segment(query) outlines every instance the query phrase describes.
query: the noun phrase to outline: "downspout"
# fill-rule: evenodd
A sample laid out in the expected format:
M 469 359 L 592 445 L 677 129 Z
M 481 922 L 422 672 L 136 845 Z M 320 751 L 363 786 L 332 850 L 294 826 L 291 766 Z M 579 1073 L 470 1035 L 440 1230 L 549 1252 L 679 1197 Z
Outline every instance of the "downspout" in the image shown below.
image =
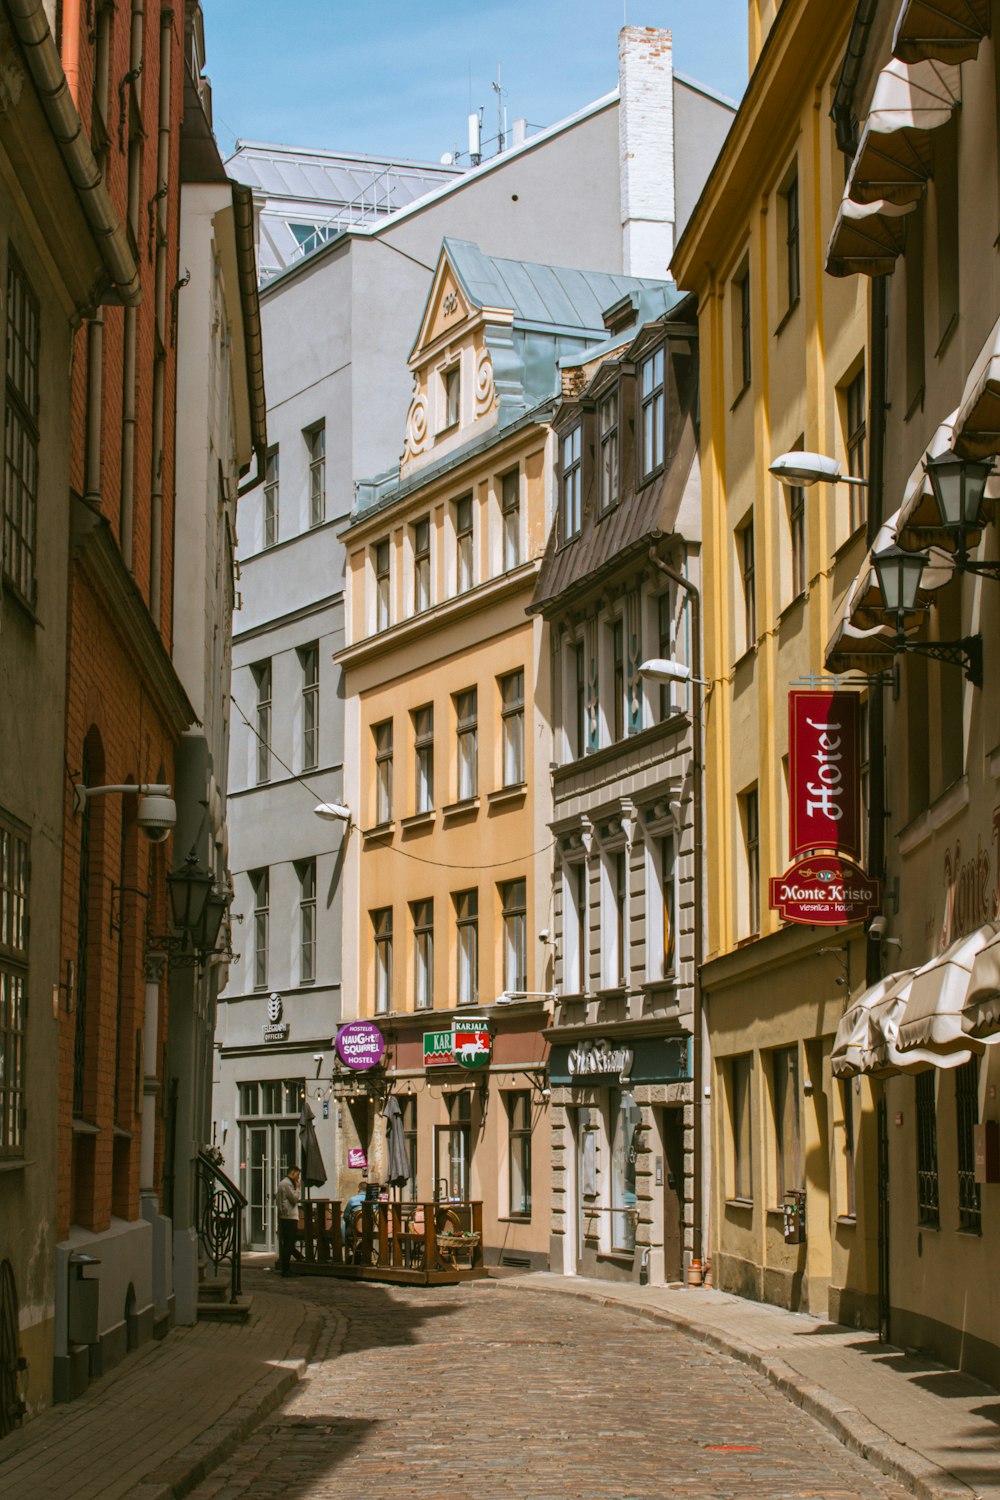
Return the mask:
M 150 611 L 157 628 L 161 627 L 163 530 L 163 478 L 164 456 L 163 446 L 166 362 L 166 295 L 170 150 L 173 10 L 161 11 L 160 30 L 160 80 L 156 212 L 155 289 L 155 315 L 158 346 L 154 354 L 153 383 L 153 429 L 150 513 Z
M 686 593 L 690 604 L 691 650 L 693 813 L 695 926 L 694 933 L 692 1023 L 692 1079 L 694 1136 L 693 1213 L 695 1234 L 694 1257 L 704 1260 L 710 1248 L 709 1227 L 711 1155 L 707 1145 L 711 1130 L 710 1099 L 706 1094 L 705 1080 L 709 1077 L 710 1049 L 707 1015 L 703 1002 L 701 979 L 704 945 L 703 921 L 704 882 L 703 731 L 701 612 L 700 590 L 688 578 L 663 562 L 654 545 L 649 548 L 649 561 L 667 578 Z
M 5 7 L 24 54 L 25 61 L 84 214 L 100 250 L 108 280 L 115 292 L 99 299 L 136 307 L 142 298 L 137 265 L 124 228 L 113 207 L 101 171 L 90 147 L 49 27 L 42 0 L 5 0 Z
M 62 63 L 71 98 L 75 106 L 79 109 L 79 78 L 80 0 L 63 0 L 61 29 L 62 55 Z
M 126 307 L 124 331 L 120 513 L 120 549 L 126 566 L 131 572 L 134 560 L 134 512 L 135 444 L 137 420 L 136 374 L 137 319 L 135 305 Z M 144 31 L 144 0 L 132 0 L 131 19 L 130 63 L 128 83 L 141 113 Z M 138 166 L 133 170 L 132 151 L 128 115 L 125 117 L 125 138 L 128 143 L 128 219 L 134 242 L 138 244 L 138 202 L 141 171 Z

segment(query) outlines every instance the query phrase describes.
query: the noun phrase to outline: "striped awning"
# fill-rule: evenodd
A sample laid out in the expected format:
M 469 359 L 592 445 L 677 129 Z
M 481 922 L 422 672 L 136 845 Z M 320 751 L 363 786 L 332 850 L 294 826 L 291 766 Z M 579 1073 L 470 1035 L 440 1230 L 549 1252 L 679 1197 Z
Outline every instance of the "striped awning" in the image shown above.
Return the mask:
M 848 1006 L 838 1027 L 831 1052 L 831 1068 L 834 1076 L 844 1078 L 871 1071 L 875 1065 L 876 1054 L 886 1043 L 880 1024 L 904 991 L 914 971 L 905 970 L 887 975 L 866 990 Z
M 891 273 L 905 245 L 905 215 L 912 211 L 913 204 L 900 205 L 883 201 L 871 203 L 857 203 L 851 198 L 849 183 L 841 202 L 830 237 L 825 265 L 828 274 L 843 277 L 859 274 L 873 276 Z
M 901 1054 L 930 1053 L 937 1066 L 956 1067 L 983 1049 L 983 1042 L 973 1038 L 964 1027 L 964 1012 L 976 955 L 998 934 L 996 924 L 985 924 L 971 933 L 958 939 L 916 971 L 911 981 L 904 1012 L 898 1023 L 897 1047 Z
M 1000 930 L 976 954 L 962 1011 L 962 1027 L 966 1035 L 986 1043 L 1000 1043 Z
M 1000 453 L 1000 319 L 998 319 L 971 370 L 955 419 L 955 448 L 963 457 L 982 459 Z
M 974 59 L 978 51 L 979 43 L 989 30 L 989 0 L 904 0 L 894 33 L 892 49 L 894 56 L 909 64 L 929 59 L 957 63 Z
M 858 203 L 885 201 L 902 205 L 918 202 L 933 171 L 932 132 L 947 123 L 961 99 L 961 74 L 959 66 L 927 60 L 910 65 L 894 58 L 881 70 L 848 179 L 847 190 L 851 199 Z

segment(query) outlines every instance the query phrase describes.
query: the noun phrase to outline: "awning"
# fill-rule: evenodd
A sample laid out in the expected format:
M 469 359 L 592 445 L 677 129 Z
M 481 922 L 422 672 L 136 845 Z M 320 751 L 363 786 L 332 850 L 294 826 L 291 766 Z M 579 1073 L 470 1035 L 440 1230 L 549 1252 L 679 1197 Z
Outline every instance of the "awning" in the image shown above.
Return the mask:
M 955 63 L 975 59 L 979 44 L 989 29 L 989 0 L 904 0 L 894 33 L 892 49 L 894 56 L 907 63 L 931 59 Z
M 878 1049 L 886 1043 L 877 1019 L 889 1010 L 912 976 L 914 970 L 905 970 L 886 976 L 864 991 L 846 1010 L 837 1031 L 831 1053 L 831 1068 L 834 1075 L 842 1078 L 868 1071 Z
M 856 204 L 884 201 L 900 205 L 914 204 L 920 199 L 933 170 L 932 132 L 947 123 L 961 99 L 961 74 L 959 66 L 930 60 L 910 65 L 894 58 L 880 72 L 848 179 L 847 193 Z
M 949 1067 L 958 1066 L 983 1049 L 983 1044 L 973 1039 L 963 1028 L 963 1012 L 976 955 L 997 933 L 995 924 L 987 924 L 954 942 L 918 970 L 911 981 L 906 1006 L 898 1027 L 898 1049 L 904 1056 L 914 1052 L 930 1053 L 936 1066 Z
M 1000 930 L 976 954 L 962 1012 L 962 1027 L 967 1036 L 988 1044 L 1000 1042 Z
M 1000 453 L 1000 320 L 999 318 L 971 370 L 955 419 L 956 449 L 963 457 L 982 459 Z
M 936 457 L 954 448 L 960 413 L 956 411 L 940 424 L 920 460 L 911 473 L 904 490 L 903 502 L 898 512 L 897 539 L 900 546 L 912 550 L 930 550 L 933 565 L 924 571 L 921 590 L 932 592 L 952 579 L 953 568 L 948 557 L 956 550 L 956 539 L 940 526 L 938 510 L 924 466 L 925 457 Z M 1000 495 L 1000 474 L 987 481 L 980 518 L 983 527 L 993 519 L 995 502 Z M 966 543 L 970 551 L 978 545 L 982 532 L 978 529 L 967 534 Z M 966 384 L 967 392 L 971 389 L 976 370 Z
M 848 187 L 845 191 L 834 224 L 828 246 L 825 268 L 828 274 L 842 278 L 857 274 L 873 276 L 892 273 L 896 260 L 903 251 L 905 239 L 904 216 L 913 210 L 913 204 L 899 205 L 884 201 L 862 204 L 852 201 Z

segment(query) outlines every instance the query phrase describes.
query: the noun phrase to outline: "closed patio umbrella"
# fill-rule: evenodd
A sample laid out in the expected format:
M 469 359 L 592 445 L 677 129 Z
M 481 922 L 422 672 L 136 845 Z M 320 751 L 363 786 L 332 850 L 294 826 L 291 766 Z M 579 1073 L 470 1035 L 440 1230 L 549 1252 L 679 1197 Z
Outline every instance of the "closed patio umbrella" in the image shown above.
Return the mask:
M 306 1099 L 303 1099 L 302 1109 L 298 1120 L 302 1181 L 306 1187 L 319 1187 L 327 1181 L 327 1173 L 322 1157 L 316 1133 L 313 1113 Z
M 407 1184 L 410 1178 L 410 1165 L 404 1133 L 403 1118 L 399 1102 L 395 1095 L 390 1095 L 383 1110 L 383 1115 L 386 1121 L 387 1138 L 388 1178 L 390 1185 L 401 1188 Z

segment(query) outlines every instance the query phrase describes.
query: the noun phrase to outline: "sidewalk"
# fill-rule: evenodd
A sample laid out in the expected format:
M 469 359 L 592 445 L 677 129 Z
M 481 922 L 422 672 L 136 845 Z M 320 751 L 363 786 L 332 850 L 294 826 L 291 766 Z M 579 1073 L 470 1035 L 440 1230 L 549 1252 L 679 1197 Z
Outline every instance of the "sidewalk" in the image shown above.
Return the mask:
M 793 1402 L 825 1423 L 844 1443 L 926 1500 L 1000 1500 L 1000 1394 L 990 1387 L 923 1357 L 881 1344 L 870 1334 L 711 1290 L 655 1288 L 537 1273 L 503 1278 L 502 1287 L 588 1298 L 668 1324 L 733 1356 L 762 1373 Z
M 330 1320 L 320 1310 L 293 1297 L 255 1290 L 250 1321 L 243 1326 L 206 1322 L 172 1331 L 163 1341 L 150 1343 L 93 1385 L 79 1400 L 47 1410 L 0 1444 L 0 1495 L 5 1500 L 140 1500 L 173 1500 L 189 1491 L 248 1435 L 262 1418 L 276 1408 L 300 1378 Z

